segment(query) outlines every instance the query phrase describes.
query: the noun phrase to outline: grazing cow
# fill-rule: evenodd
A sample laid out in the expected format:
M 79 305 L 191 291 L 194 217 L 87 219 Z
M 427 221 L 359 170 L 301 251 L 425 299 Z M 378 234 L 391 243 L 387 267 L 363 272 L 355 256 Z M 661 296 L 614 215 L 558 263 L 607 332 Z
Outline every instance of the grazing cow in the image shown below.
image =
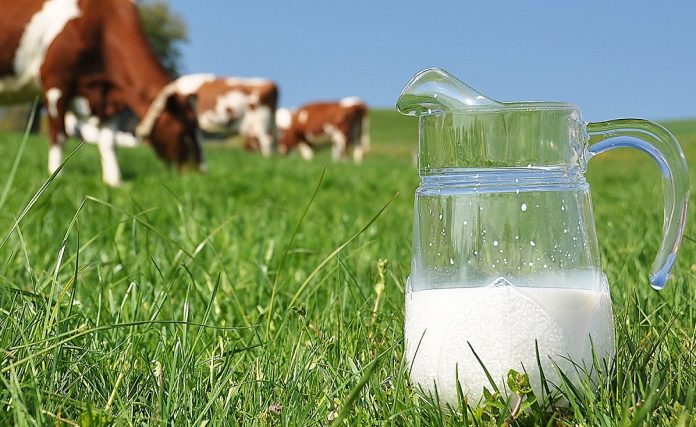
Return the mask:
M 136 7 L 131 0 L 0 0 L 0 102 L 8 103 L 30 101 L 35 95 L 42 95 L 48 112 L 50 145 L 48 168 L 51 174 L 62 164 L 65 135 L 65 113 L 75 96 L 85 97 L 91 111 L 100 119 L 103 129 L 98 138 L 104 181 L 110 185 L 118 185 L 121 180 L 113 135 L 116 125 L 108 120 L 127 107 L 142 120 L 137 130 L 140 137 L 148 141 L 162 159 L 180 168 L 191 161 L 203 166 L 203 156 L 197 135 L 196 117 L 190 99 L 177 94 L 176 82 L 172 82 L 153 53 L 144 35 Z
M 274 148 L 276 131 L 275 116 L 278 97 L 278 89 L 276 84 L 269 80 L 257 78 L 243 79 L 233 77 L 225 78 L 216 78 L 210 76 L 200 84 L 195 92 L 197 96 L 197 113 L 200 129 L 210 134 L 239 134 L 245 138 L 245 148 L 252 150 L 258 150 L 265 156 L 269 156 Z M 183 78 L 196 79 L 197 75 L 181 77 Z
M 346 157 L 348 145 L 353 147 L 353 158 L 355 162 L 360 162 L 370 143 L 368 109 L 364 102 L 357 98 L 349 97 L 337 102 L 325 102 L 309 103 L 293 111 L 286 109 L 278 109 L 276 116 L 276 123 L 280 131 L 279 144 L 279 151 L 286 154 L 297 147 L 304 159 L 310 159 L 313 155 L 313 148 L 323 144 L 332 144 L 332 157 L 335 161 Z

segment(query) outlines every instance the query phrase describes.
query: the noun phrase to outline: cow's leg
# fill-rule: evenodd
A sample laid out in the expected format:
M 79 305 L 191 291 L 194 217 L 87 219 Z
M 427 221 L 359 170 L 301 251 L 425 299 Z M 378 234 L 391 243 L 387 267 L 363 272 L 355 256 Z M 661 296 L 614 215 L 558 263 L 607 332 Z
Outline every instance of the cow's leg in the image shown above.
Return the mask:
M 335 162 L 342 159 L 345 157 L 346 149 L 346 137 L 342 134 L 338 133 L 333 137 L 332 158 Z
M 345 157 L 346 152 L 347 140 L 347 136 L 348 132 L 343 131 L 334 126 L 328 125 L 330 126 L 326 126 L 325 131 L 331 136 L 332 146 L 332 159 L 335 161 L 339 160 Z
M 256 106 L 247 110 L 243 116 L 240 127 L 240 134 L 244 136 L 246 141 L 245 146 L 246 148 L 254 151 L 258 150 L 264 157 L 268 157 L 272 154 L 273 144 L 273 138 L 268 131 L 270 119 L 272 119 L 270 109 L 264 106 Z
M 353 146 L 353 161 L 358 164 L 362 162 L 363 157 L 365 148 L 363 145 L 363 137 L 362 139 L 363 128 L 362 123 L 356 122 L 351 128 L 349 145 Z
M 364 156 L 364 150 L 362 146 L 362 145 L 359 144 L 354 146 L 353 151 L 353 160 L 356 164 L 360 164 L 361 163 Z
M 357 163 L 361 162 L 363 158 L 365 153 L 369 150 L 370 145 L 369 126 L 369 116 L 365 113 L 358 128 L 360 130 L 356 136 L 358 138 L 353 154 L 354 161 Z
M 116 146 L 116 137 L 117 125 L 113 122 L 109 122 L 100 127 L 97 142 L 101 160 L 102 170 L 102 178 L 105 183 L 110 186 L 119 186 L 121 183 L 121 174 L 115 150 Z
M 141 144 L 137 137 L 133 134 L 129 132 L 117 131 L 115 135 L 115 141 L 117 146 L 121 147 L 125 147 L 132 148 L 137 147 Z
M 258 138 L 253 134 L 247 134 L 244 138 L 244 146 L 245 150 L 250 151 L 258 151 L 260 146 Z
M 100 130 L 99 126 L 99 122 L 97 118 L 93 117 L 86 119 L 81 118 L 70 111 L 67 111 L 65 118 L 65 123 L 67 135 L 78 139 L 85 142 L 85 143 L 98 145 L 99 134 Z
M 51 140 L 48 153 L 48 170 L 49 174 L 52 174 L 58 170 L 63 161 L 64 141 L 60 141 L 55 143 Z
M 314 152 L 312 148 L 308 143 L 304 142 L 300 142 L 297 146 L 299 152 L 304 160 L 310 160 L 314 157 Z
M 115 143 L 117 147 L 127 147 L 132 148 L 141 145 L 141 142 L 138 137 L 131 132 L 120 130 L 125 129 L 129 126 L 130 115 L 123 112 L 116 116 L 114 120 L 116 125 L 118 129 L 115 133 Z M 198 141 L 201 141 L 198 128 L 196 131 L 198 137 Z
M 306 139 L 303 131 L 294 128 L 290 128 L 283 131 L 279 139 L 279 147 L 278 151 L 282 154 L 290 154 L 293 150 L 298 149 L 299 144 L 306 144 Z
M 81 130 L 82 124 L 81 119 L 78 118 L 77 115 L 70 111 L 66 112 L 65 121 L 66 134 L 72 137 L 81 138 Z
M 49 133 L 50 145 L 48 155 L 48 170 L 49 174 L 55 173 L 61 165 L 63 161 L 63 154 L 66 137 L 65 124 L 66 101 L 65 90 L 53 85 L 45 93 L 45 101 L 48 114 L 49 126 Z
M 86 143 L 97 144 L 100 155 L 102 168 L 102 178 L 105 183 L 110 186 L 117 186 L 121 184 L 121 175 L 115 151 L 118 124 L 116 120 L 111 120 L 103 124 L 98 121 L 96 117 L 90 117 L 90 113 L 89 108 L 79 104 L 82 100 L 78 99 L 74 104 L 77 114 L 70 112 L 64 113 L 63 123 L 65 128 L 72 131 L 71 134 L 80 138 Z M 47 93 L 49 117 L 52 113 L 51 96 L 51 89 Z M 49 152 L 49 166 L 50 164 L 50 156 L 51 152 Z
M 200 156 L 199 171 L 202 173 L 207 173 L 208 171 L 207 159 L 203 150 L 200 150 Z M 197 144 L 201 144 L 203 140 L 203 134 L 199 127 L 198 129 L 197 127 L 196 132 Z
M 272 124 L 273 114 L 268 106 L 258 106 L 253 110 L 254 116 L 253 124 L 254 128 L 254 131 L 258 138 L 261 153 L 264 157 L 268 157 L 272 154 L 273 146 Z
M 65 114 L 65 127 L 67 136 L 76 138 L 87 143 L 94 144 L 98 143 L 99 122 L 97 118 L 92 116 L 90 108 L 87 100 L 81 96 L 77 96 L 71 101 L 68 109 Z
M 272 140 L 266 134 L 262 133 L 258 135 L 259 146 L 262 156 L 267 158 L 271 156 L 272 152 Z

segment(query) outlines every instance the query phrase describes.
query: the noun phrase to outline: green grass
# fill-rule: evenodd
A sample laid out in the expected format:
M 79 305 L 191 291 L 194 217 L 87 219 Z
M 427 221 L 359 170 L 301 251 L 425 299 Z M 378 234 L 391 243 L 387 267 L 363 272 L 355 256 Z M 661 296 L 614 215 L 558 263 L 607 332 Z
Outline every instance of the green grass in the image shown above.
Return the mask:
M 30 209 L 0 249 L 0 424 L 36 425 L 61 424 L 248 424 L 325 425 L 332 420 L 352 424 L 438 425 L 474 421 L 445 413 L 410 387 L 403 358 L 403 291 L 410 264 L 412 201 L 418 178 L 412 160 L 416 137 L 416 122 L 381 110 L 372 117 L 373 150 L 360 167 L 347 163 L 332 164 L 324 152 L 308 163 L 295 156 L 266 159 L 223 145 L 207 145 L 210 173 L 177 175 L 165 169 L 147 148 L 119 152 L 126 183 L 116 190 L 102 186 L 96 147 L 82 146 Z M 644 154 L 618 150 L 593 160 L 588 171 L 604 268 L 612 286 L 618 343 L 617 368 L 601 390 L 567 391 L 569 407 L 549 413 L 527 412 L 513 423 L 532 425 L 688 425 L 693 422 L 696 376 L 696 242 L 685 240 L 671 281 L 664 292 L 652 291 L 647 282 L 648 270 L 658 246 L 662 219 L 662 197 L 658 170 Z M 30 136 L 0 215 L 0 239 L 5 237 L 46 178 L 46 138 Z M 0 134 L 0 169 L 7 180 L 22 140 L 20 134 Z M 692 165 L 696 165 L 696 121 L 671 123 Z M 490 403 L 486 409 L 498 425 L 506 422 L 509 413 Z M 696 223 L 691 213 L 686 235 L 696 239 Z

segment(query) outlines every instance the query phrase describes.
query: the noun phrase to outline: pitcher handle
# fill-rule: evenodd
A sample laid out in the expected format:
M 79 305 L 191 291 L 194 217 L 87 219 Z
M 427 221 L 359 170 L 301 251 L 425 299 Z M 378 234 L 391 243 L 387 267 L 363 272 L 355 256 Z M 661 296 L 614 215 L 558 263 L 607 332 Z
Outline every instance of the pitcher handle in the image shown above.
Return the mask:
M 650 155 L 659 166 L 663 179 L 664 199 L 665 197 L 663 232 L 662 242 L 656 258 L 653 263 L 649 280 L 652 287 L 659 290 L 664 288 L 678 251 L 685 226 L 689 194 L 689 186 L 687 164 L 682 149 L 673 135 L 665 128 L 657 123 L 640 119 L 619 119 L 609 121 L 588 123 L 586 128 L 589 135 L 591 144 L 584 155 L 586 160 L 611 149 L 625 147 L 638 149 Z

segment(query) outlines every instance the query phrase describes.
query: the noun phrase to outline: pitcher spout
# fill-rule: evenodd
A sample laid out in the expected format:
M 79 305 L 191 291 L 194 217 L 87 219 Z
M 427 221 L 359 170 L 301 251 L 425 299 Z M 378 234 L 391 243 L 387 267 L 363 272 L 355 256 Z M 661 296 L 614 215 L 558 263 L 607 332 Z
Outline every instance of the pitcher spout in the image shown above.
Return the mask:
M 405 115 L 418 116 L 435 113 L 466 109 L 477 106 L 503 106 L 500 102 L 487 97 L 464 83 L 443 69 L 437 68 L 428 68 L 419 72 L 410 80 L 402 91 L 396 103 L 397 110 Z

